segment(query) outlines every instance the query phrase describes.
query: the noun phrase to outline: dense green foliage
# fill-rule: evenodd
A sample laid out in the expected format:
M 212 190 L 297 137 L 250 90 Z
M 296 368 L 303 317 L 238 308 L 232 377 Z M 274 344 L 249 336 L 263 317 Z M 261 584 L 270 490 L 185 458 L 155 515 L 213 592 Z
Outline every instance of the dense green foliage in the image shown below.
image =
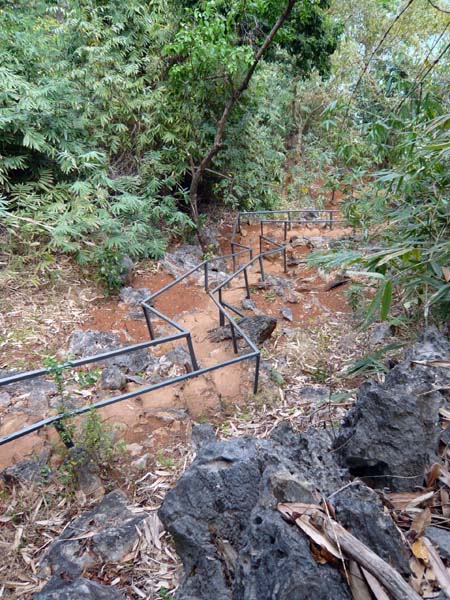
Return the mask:
M 384 11 L 376 0 L 366 0 L 359 8 L 337 54 L 332 77 L 327 84 L 312 82 L 305 85 L 304 92 L 312 106 L 321 108 L 304 143 L 310 158 L 320 156 L 324 163 L 323 176 L 326 187 L 344 191 L 344 210 L 350 222 L 365 235 L 362 247 L 315 257 L 315 261 L 332 267 L 344 265 L 351 270 L 367 273 L 368 280 L 378 285 L 366 315 L 367 319 L 409 317 L 421 314 L 428 318 L 432 311 L 437 318 L 448 317 L 450 306 L 450 196 L 450 110 L 448 92 L 449 53 L 448 15 L 435 9 L 425 0 L 416 2 L 397 20 L 387 36 L 383 37 L 405 4 L 386 1 Z M 350 1 L 334 7 L 340 14 L 354 4 Z M 357 63 L 360 68 L 350 70 L 349 65 Z M 377 8 L 377 22 L 373 17 Z M 374 52 L 382 39 L 382 46 Z
M 193 230 L 188 193 L 194 172 L 211 146 L 224 108 L 241 84 L 259 48 L 286 5 L 276 0 L 128 0 L 71 0 L 63 4 L 50 0 L 8 0 L 0 8 L 0 216 L 3 226 L 0 232 L 6 251 L 38 256 L 50 262 L 58 252 L 70 253 L 81 263 L 96 263 L 106 283 L 126 252 L 133 257 L 160 257 L 170 237 Z M 207 212 L 220 202 L 235 208 L 271 207 L 281 202 L 321 203 L 336 191 L 343 194 L 345 215 L 364 236 L 363 247 L 314 258 L 329 266 L 343 265 L 363 273 L 378 286 L 367 316 L 387 318 L 394 303 L 397 317 L 419 313 L 445 315 L 450 307 L 449 188 L 449 15 L 425 0 L 408 3 L 397 0 L 298 1 L 255 72 L 249 86 L 229 115 L 219 151 L 203 175 L 199 192 L 200 209 Z
M 8 240 L 18 251 L 29 252 L 34 245 L 40 253 L 61 251 L 73 254 L 79 262 L 114 263 L 126 252 L 133 257 L 160 257 L 169 238 L 193 226 L 186 203 L 191 164 L 201 159 L 214 134 L 216 124 L 227 98 L 248 67 L 257 48 L 281 10 L 279 2 L 206 1 L 182 3 L 167 1 L 78 0 L 62 4 L 47 0 L 5 2 L 0 12 L 0 215 L 9 232 Z M 287 108 L 292 95 L 292 72 L 306 77 L 314 67 L 326 74 L 338 31 L 325 15 L 326 0 L 311 4 L 301 0 L 267 60 L 255 74 L 250 88 L 230 120 L 223 149 L 202 185 L 203 201 L 223 201 L 236 206 L 266 206 L 275 201 L 275 187 L 282 179 L 286 137 L 291 127 Z

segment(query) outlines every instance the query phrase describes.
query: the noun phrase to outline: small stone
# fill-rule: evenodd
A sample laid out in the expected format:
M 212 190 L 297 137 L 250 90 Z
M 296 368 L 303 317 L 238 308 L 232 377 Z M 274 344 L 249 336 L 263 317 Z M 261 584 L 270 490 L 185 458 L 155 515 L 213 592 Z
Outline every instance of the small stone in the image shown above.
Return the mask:
M 288 289 L 286 293 L 286 301 L 289 303 L 293 304 L 297 304 L 298 303 L 300 298 L 298 294 L 294 291 L 290 289 Z
M 256 307 L 255 303 L 252 299 L 248 298 L 243 298 L 241 302 L 241 305 L 244 310 L 254 310 Z
M 127 445 L 126 444 L 126 449 L 129 454 L 133 457 L 136 457 L 141 455 L 141 454 L 144 449 L 140 444 L 136 443 L 132 443 Z
M 281 309 L 281 315 L 287 320 L 291 322 L 293 321 L 293 313 L 291 309 L 287 307 L 285 307 Z
M 131 463 L 133 467 L 139 470 L 143 470 L 146 469 L 148 460 L 149 458 L 149 453 L 146 453 L 139 458 Z
M 442 431 L 440 436 L 440 440 L 444 445 L 450 444 L 450 426 L 447 427 L 447 428 Z
M 271 336 L 277 324 L 276 318 L 265 315 L 258 315 L 241 318 L 237 323 L 245 332 L 252 341 L 256 344 L 261 344 Z M 217 342 L 232 338 L 230 325 L 219 327 L 209 331 L 211 340 Z M 236 336 L 240 337 L 238 331 Z
M 120 292 L 119 296 L 121 301 L 127 304 L 132 307 L 136 307 L 141 305 L 144 300 L 151 294 L 150 290 L 147 288 L 140 288 L 136 289 L 132 287 L 124 287 Z
M 124 255 L 120 263 L 120 270 L 119 277 L 123 283 L 128 283 L 131 278 L 133 269 L 134 268 L 134 264 L 132 260 L 128 255 Z
M 0 392 L 0 407 L 2 408 L 6 408 L 10 405 L 11 401 L 11 395 L 6 392 Z
M 126 384 L 127 379 L 125 375 L 118 366 L 111 366 L 103 369 L 101 377 L 101 387 L 106 390 L 119 390 L 123 388 Z
M 285 293 L 284 288 L 280 285 L 276 285 L 274 289 L 275 293 L 278 297 L 283 297 Z
M 87 452 L 83 448 L 75 447 L 70 449 L 70 461 L 75 473 L 77 479 L 78 489 L 84 493 L 86 497 L 100 498 L 104 496 L 105 490 L 99 476 L 99 467 Z
M 382 322 L 377 324 L 373 330 L 370 336 L 370 342 L 373 344 L 377 344 L 383 341 L 388 337 L 392 336 L 393 330 L 392 325 L 386 322 Z

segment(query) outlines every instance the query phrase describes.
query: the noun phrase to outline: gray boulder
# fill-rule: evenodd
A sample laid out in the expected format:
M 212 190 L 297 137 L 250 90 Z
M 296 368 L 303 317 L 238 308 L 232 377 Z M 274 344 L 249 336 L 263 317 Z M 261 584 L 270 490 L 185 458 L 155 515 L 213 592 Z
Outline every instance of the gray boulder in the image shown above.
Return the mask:
M 159 513 L 161 520 L 174 538 L 176 549 L 183 563 L 185 575 L 176 596 L 177 600 L 286 600 L 330 600 L 351 599 L 351 594 L 339 571 L 331 566 L 317 564 L 311 553 L 309 539 L 295 526 L 285 521 L 277 510 L 278 502 L 317 502 L 322 494 L 328 495 L 344 486 L 346 473 L 335 463 L 328 434 L 323 431 L 311 431 L 304 435 L 296 434 L 287 423 L 274 430 L 271 439 L 240 438 L 225 442 L 212 440 L 209 427 L 204 441 L 202 428 L 197 458 L 172 490 L 168 492 Z M 398 554 L 393 553 L 387 545 L 382 550 L 391 557 L 393 565 L 403 564 L 406 560 L 399 536 L 393 525 L 391 531 L 380 518 L 372 521 L 369 514 L 371 509 L 378 514 L 380 508 L 377 499 L 366 494 L 369 507 L 363 507 L 368 519 L 361 518 L 361 537 L 374 547 L 373 540 L 381 544 L 384 534 L 395 539 L 385 543 L 392 544 Z M 363 524 L 368 528 L 380 529 L 379 533 L 371 535 L 363 529 Z M 354 502 L 355 510 L 360 510 L 362 503 L 361 498 L 359 503 Z
M 246 316 L 236 322 L 255 344 L 261 344 L 271 336 L 277 324 L 277 319 L 266 315 Z M 217 342 L 232 338 L 231 327 L 227 325 L 223 327 L 218 327 L 210 331 L 210 339 Z M 237 338 L 241 335 L 236 331 Z
M 145 512 L 135 514 L 128 510 L 126 497 L 120 492 L 116 491 L 106 495 L 98 506 L 74 519 L 50 547 L 40 564 L 42 576 L 60 576 L 64 578 L 74 579 L 80 576 L 84 569 L 99 563 L 118 561 L 129 552 L 138 538 L 137 525 L 148 516 Z M 91 538 L 88 533 L 95 533 Z
M 136 307 L 141 305 L 144 300 L 151 294 L 150 290 L 147 288 L 142 288 L 124 287 L 120 292 L 119 297 L 121 301 L 127 304 L 132 307 Z
M 112 333 L 93 330 L 75 330 L 72 334 L 69 341 L 69 353 L 73 356 L 82 358 L 92 356 L 123 347 L 124 345 L 120 340 L 118 336 Z M 145 370 L 150 361 L 150 354 L 144 349 L 141 349 L 119 355 L 105 360 L 103 364 L 110 366 L 116 366 L 128 373 L 134 374 Z
M 163 269 L 176 278 L 197 265 L 203 261 L 203 252 L 200 246 L 185 244 L 168 253 L 166 253 L 161 261 Z
M 4 481 L 6 485 L 20 484 L 24 486 L 28 486 L 31 484 L 38 484 L 45 483 L 50 473 L 50 469 L 47 464 L 49 459 L 50 453 L 50 449 L 45 449 L 39 456 L 29 459 L 21 461 L 8 467 L 0 472 L 0 479 Z
M 353 475 L 363 477 L 375 487 L 389 486 L 392 490 L 406 491 L 422 484 L 426 466 L 436 461 L 440 430 L 438 413 L 445 400 L 444 394 L 450 385 L 450 370 L 421 363 L 428 361 L 450 359 L 450 344 L 448 340 L 433 327 L 425 332 L 419 341 L 406 353 L 404 361 L 393 368 L 386 376 L 385 382 L 381 385 L 373 381 L 366 382 L 359 390 L 357 402 L 344 419 L 335 445 L 337 453 Z
M 72 581 L 64 579 L 57 575 L 49 581 L 44 587 L 41 592 L 34 594 L 34 600 L 125 600 L 125 596 L 113 587 L 105 586 L 93 581 L 91 581 L 82 577 L 78 577 Z
M 0 388 L 0 405 L 8 406 L 11 403 L 13 409 L 20 404 L 21 410 L 33 416 L 40 416 L 46 412 L 49 408 L 51 399 L 57 395 L 57 388 L 54 382 L 39 377 L 34 379 L 21 381 Z M 16 374 L 15 371 L 0 370 L 0 379 Z

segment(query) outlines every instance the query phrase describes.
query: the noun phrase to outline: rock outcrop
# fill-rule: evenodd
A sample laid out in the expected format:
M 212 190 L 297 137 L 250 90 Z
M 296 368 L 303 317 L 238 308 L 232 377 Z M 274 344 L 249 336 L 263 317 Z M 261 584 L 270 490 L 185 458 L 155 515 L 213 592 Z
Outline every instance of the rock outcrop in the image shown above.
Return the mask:
M 441 432 L 439 424 L 439 408 L 445 404 L 450 384 L 450 370 L 439 366 L 439 361 L 450 360 L 450 344 L 447 338 L 431 327 L 406 353 L 404 361 L 394 367 L 387 375 L 383 384 L 370 381 L 361 386 L 356 403 L 346 416 L 335 444 L 336 452 L 353 475 L 366 478 L 374 487 L 386 487 L 398 491 L 413 490 L 415 486 L 422 484 L 426 467 L 437 460 L 436 453 Z
M 211 441 L 210 430 L 207 435 L 194 436 L 198 448 L 200 439 L 205 439 L 194 462 L 166 497 L 160 511 L 160 518 L 173 536 L 177 551 L 183 562 L 185 577 L 176 596 L 177 600 L 211 600 L 330 600 L 351 599 L 351 594 L 345 581 L 333 566 L 316 562 L 311 552 L 308 538 L 294 526 L 286 522 L 276 508 L 279 502 L 315 502 L 328 495 L 338 518 L 347 523 L 350 531 L 402 572 L 408 572 L 408 563 L 400 537 L 389 517 L 384 514 L 376 494 L 361 483 L 344 489 L 347 478 L 347 472 L 338 466 L 331 451 L 331 441 L 326 432 L 313 430 L 304 435 L 297 434 L 287 425 L 280 425 L 269 439 L 241 438 L 228 441 Z
M 260 345 L 271 336 L 277 325 L 277 320 L 273 317 L 265 315 L 259 315 L 255 316 L 246 316 L 237 321 L 237 325 L 242 329 L 255 344 Z M 210 331 L 210 339 L 217 342 L 232 338 L 231 329 L 229 325 L 224 325 L 226 326 L 216 328 Z M 241 337 L 239 333 L 236 330 L 236 337 Z

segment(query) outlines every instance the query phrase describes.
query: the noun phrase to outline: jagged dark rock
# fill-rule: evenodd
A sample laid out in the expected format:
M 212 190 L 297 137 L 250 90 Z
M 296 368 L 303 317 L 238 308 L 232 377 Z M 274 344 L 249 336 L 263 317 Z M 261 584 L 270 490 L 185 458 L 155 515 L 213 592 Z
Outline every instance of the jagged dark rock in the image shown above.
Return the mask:
M 127 380 L 125 375 L 118 366 L 111 366 L 106 368 L 102 371 L 100 383 L 102 388 L 106 390 L 118 390 L 122 389 L 125 385 Z
M 1 390 L 0 395 L 4 398 L 2 403 L 0 399 L 0 403 L 5 405 L 12 404 L 13 409 L 22 411 L 33 416 L 39 416 L 46 412 L 49 408 L 51 400 L 57 395 L 57 387 L 54 382 L 41 378 L 21 381 L 8 385 L 5 389 Z M 16 374 L 15 371 L 0 370 L 0 379 Z
M 127 304 L 132 307 L 136 307 L 141 305 L 144 300 L 151 294 L 150 290 L 147 288 L 142 288 L 124 287 L 120 292 L 119 296 L 121 301 Z
M 34 594 L 34 600 L 125 600 L 125 596 L 111 586 L 105 586 L 93 581 L 91 581 L 83 577 L 77 577 L 72 581 L 68 581 L 57 575 L 49 581 L 44 587 L 41 592 Z
M 375 487 L 389 486 L 392 490 L 406 491 L 422 484 L 426 466 L 436 461 L 440 430 L 438 414 L 439 409 L 445 402 L 444 392 L 448 394 L 450 379 L 450 370 L 420 363 L 426 361 L 450 359 L 450 344 L 447 338 L 433 328 L 426 331 L 420 339 L 405 355 L 405 360 L 393 368 L 387 375 L 383 385 L 370 380 L 361 386 L 357 401 L 345 418 L 336 441 L 336 451 L 353 475 L 363 477 Z
M 340 572 L 330 565 L 318 565 L 311 553 L 309 539 L 295 526 L 285 521 L 277 510 L 278 502 L 317 502 L 321 496 L 335 493 L 330 500 L 345 519 L 350 510 L 360 511 L 352 531 L 375 550 L 381 552 L 400 570 L 407 570 L 406 556 L 400 537 L 388 516 L 384 516 L 375 493 L 361 485 L 361 491 L 353 489 L 344 495 L 346 472 L 337 465 L 331 452 L 331 441 L 326 432 L 315 430 L 303 435 L 295 433 L 287 423 L 275 429 L 270 439 L 240 438 L 229 441 L 212 441 L 201 444 L 197 457 L 173 489 L 168 492 L 159 513 L 164 524 L 173 536 L 177 551 L 183 562 L 185 576 L 176 595 L 177 600 L 287 600 L 342 600 L 351 598 L 351 594 Z
M 213 427 L 208 423 L 203 423 L 195 426 L 192 431 L 191 442 L 195 450 L 198 451 L 200 448 L 209 443 L 216 440 L 215 432 Z
M 274 318 L 266 315 L 246 316 L 236 322 L 255 344 L 261 344 L 271 336 L 277 324 L 277 320 Z M 218 327 L 210 331 L 210 339 L 217 342 L 232 338 L 230 325 L 227 325 L 223 327 Z M 237 338 L 241 335 L 236 331 Z
M 135 514 L 128 509 L 126 497 L 119 491 L 108 493 L 95 508 L 77 517 L 65 528 L 63 532 L 50 547 L 40 564 L 40 571 L 42 577 L 57 576 L 70 579 L 78 578 L 85 568 L 91 567 L 100 562 L 120 561 L 122 557 L 128 553 L 138 538 L 137 525 L 148 516 L 145 512 Z M 96 532 L 91 538 L 82 539 L 88 532 Z
M 47 465 L 51 451 L 47 448 L 37 457 L 21 461 L 8 467 L 0 472 L 0 478 L 4 481 L 6 485 L 20 484 L 26 486 L 33 484 L 45 483 L 49 473 L 49 469 Z
M 93 330 L 75 330 L 70 337 L 69 342 L 69 354 L 79 358 L 91 356 L 119 348 L 125 346 L 116 334 Z M 135 351 L 119 355 L 105 360 L 103 363 L 109 366 L 116 366 L 128 373 L 134 374 L 145 370 L 151 359 L 150 354 L 144 349 L 140 349 Z

